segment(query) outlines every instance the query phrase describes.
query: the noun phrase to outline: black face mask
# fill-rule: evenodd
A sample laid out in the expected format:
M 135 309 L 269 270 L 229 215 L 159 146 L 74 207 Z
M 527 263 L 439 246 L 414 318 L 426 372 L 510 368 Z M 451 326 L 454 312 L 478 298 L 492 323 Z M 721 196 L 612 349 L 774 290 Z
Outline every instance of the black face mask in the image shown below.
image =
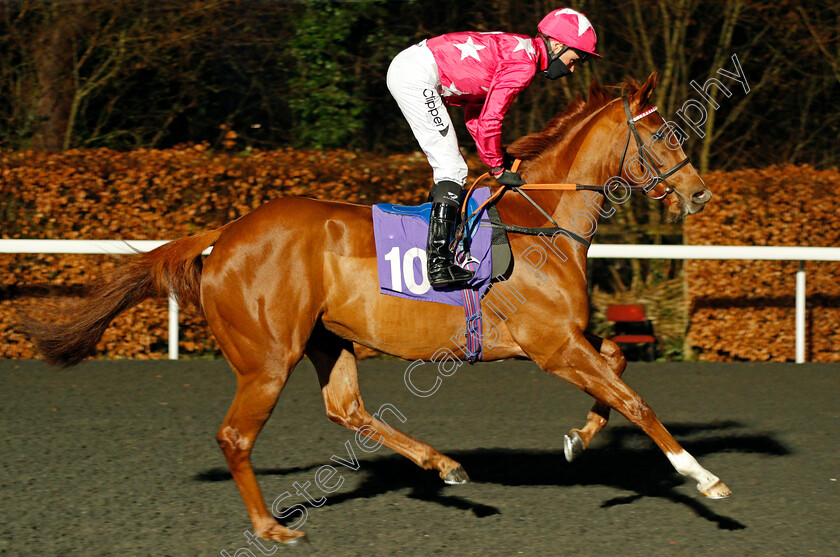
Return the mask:
M 543 73 L 547 78 L 553 80 L 573 74 L 569 67 L 560 60 L 560 56 L 570 48 L 565 46 L 559 53 L 553 53 L 551 49 L 549 39 L 543 38 L 545 44 L 549 59 L 547 66 Z
M 553 80 L 571 75 L 573 73 L 558 57 L 548 63 L 547 69 L 543 71 L 544 75 L 549 79 Z

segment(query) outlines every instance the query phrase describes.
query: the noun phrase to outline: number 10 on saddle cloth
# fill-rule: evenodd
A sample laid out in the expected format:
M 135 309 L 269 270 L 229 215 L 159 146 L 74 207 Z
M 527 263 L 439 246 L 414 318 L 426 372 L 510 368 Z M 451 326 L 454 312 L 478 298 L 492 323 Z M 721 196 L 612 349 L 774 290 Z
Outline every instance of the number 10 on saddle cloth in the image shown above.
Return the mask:
M 426 248 L 431 202 L 417 206 L 404 206 L 388 204 L 377 204 L 373 206 L 373 223 L 376 248 L 380 293 L 411 299 L 463 306 L 464 302 L 461 288 L 434 289 L 429 285 L 426 269 Z M 475 271 L 474 278 L 466 285 L 482 296 L 489 286 L 492 272 L 491 251 L 492 227 L 479 225 L 481 220 L 488 221 L 485 208 L 481 213 L 471 217 L 465 229 L 468 236 L 470 261 L 462 265 Z M 467 214 L 472 214 L 489 196 L 489 188 L 477 188 L 470 199 Z M 463 255 L 462 247 L 459 243 L 456 261 L 460 262 Z

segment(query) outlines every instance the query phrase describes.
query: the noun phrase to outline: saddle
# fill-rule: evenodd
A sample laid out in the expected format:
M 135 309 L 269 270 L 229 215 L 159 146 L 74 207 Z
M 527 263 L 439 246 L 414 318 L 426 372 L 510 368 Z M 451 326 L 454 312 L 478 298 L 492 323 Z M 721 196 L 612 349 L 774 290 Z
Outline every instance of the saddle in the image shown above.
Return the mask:
M 505 280 L 512 270 L 513 260 L 508 233 L 551 237 L 559 233 L 587 248 L 591 247 L 590 242 L 578 234 L 562 227 L 519 187 L 504 186 L 492 195 L 483 195 L 481 202 L 477 202 L 474 196 L 480 183 L 489 175 L 485 174 L 477 179 L 466 192 L 451 251 L 456 252 L 456 244 L 460 244 L 460 251 L 469 255 L 469 238 L 475 234 L 476 228 L 472 229 L 469 235 L 465 234 L 465 222 L 486 208 L 486 217 L 479 222 L 479 226 L 492 228 L 491 246 L 492 270 L 490 275 L 492 281 Z M 524 198 L 537 208 L 554 226 L 544 227 L 526 227 L 502 222 L 496 204 L 508 189 Z M 414 216 L 428 223 L 431 213 L 431 202 L 418 205 L 403 205 L 380 203 L 377 207 L 384 212 L 400 215 Z

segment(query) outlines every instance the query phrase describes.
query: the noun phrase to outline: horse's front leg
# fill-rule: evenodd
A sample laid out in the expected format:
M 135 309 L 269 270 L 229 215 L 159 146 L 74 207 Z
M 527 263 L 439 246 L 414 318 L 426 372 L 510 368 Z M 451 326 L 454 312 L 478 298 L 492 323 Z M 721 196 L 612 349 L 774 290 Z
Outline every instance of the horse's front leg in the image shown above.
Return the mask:
M 617 410 L 632 423 L 640 427 L 663 451 L 678 473 L 696 480 L 698 491 L 711 498 L 724 498 L 731 494 L 730 489 L 716 476 L 704 468 L 686 451 L 674 439 L 644 400 L 621 380 L 603 356 L 597 351 L 581 332 L 575 332 L 559 349 L 546 357 L 535 354 L 535 361 L 545 370 L 568 381 L 588 393 L 601 403 Z
M 587 416 L 586 424 L 581 429 L 572 429 L 564 440 L 564 451 L 567 461 L 571 462 L 587 448 L 593 438 L 608 422 L 611 408 L 597 399 Z M 627 361 L 618 345 L 613 342 L 594 335 L 586 334 L 586 338 L 599 353 L 611 371 L 620 379 L 627 365 Z

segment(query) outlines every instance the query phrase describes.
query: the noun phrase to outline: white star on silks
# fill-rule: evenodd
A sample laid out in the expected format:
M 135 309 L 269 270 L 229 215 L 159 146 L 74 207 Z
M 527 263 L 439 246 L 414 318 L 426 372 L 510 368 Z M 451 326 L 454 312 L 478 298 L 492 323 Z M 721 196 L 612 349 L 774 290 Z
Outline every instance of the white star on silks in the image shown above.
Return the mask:
M 443 92 L 443 96 L 462 95 L 466 93 L 457 89 L 456 85 L 452 82 L 449 87 L 442 86 Z
M 578 19 L 578 36 L 582 36 L 584 32 L 588 29 L 592 27 L 590 21 L 582 14 L 576 11 L 569 8 L 564 8 L 554 13 L 555 17 L 563 14 L 567 14 L 576 15 Z
M 461 61 L 468 57 L 472 57 L 479 61 L 478 51 L 482 49 L 486 48 L 486 46 L 475 45 L 472 40 L 472 37 L 469 37 L 465 43 L 459 44 L 453 43 L 453 45 L 461 51 Z
M 530 38 L 526 38 L 514 37 L 518 42 L 518 46 L 514 49 L 514 53 L 518 51 L 523 50 L 527 53 L 530 58 L 535 56 L 535 49 L 532 41 Z

